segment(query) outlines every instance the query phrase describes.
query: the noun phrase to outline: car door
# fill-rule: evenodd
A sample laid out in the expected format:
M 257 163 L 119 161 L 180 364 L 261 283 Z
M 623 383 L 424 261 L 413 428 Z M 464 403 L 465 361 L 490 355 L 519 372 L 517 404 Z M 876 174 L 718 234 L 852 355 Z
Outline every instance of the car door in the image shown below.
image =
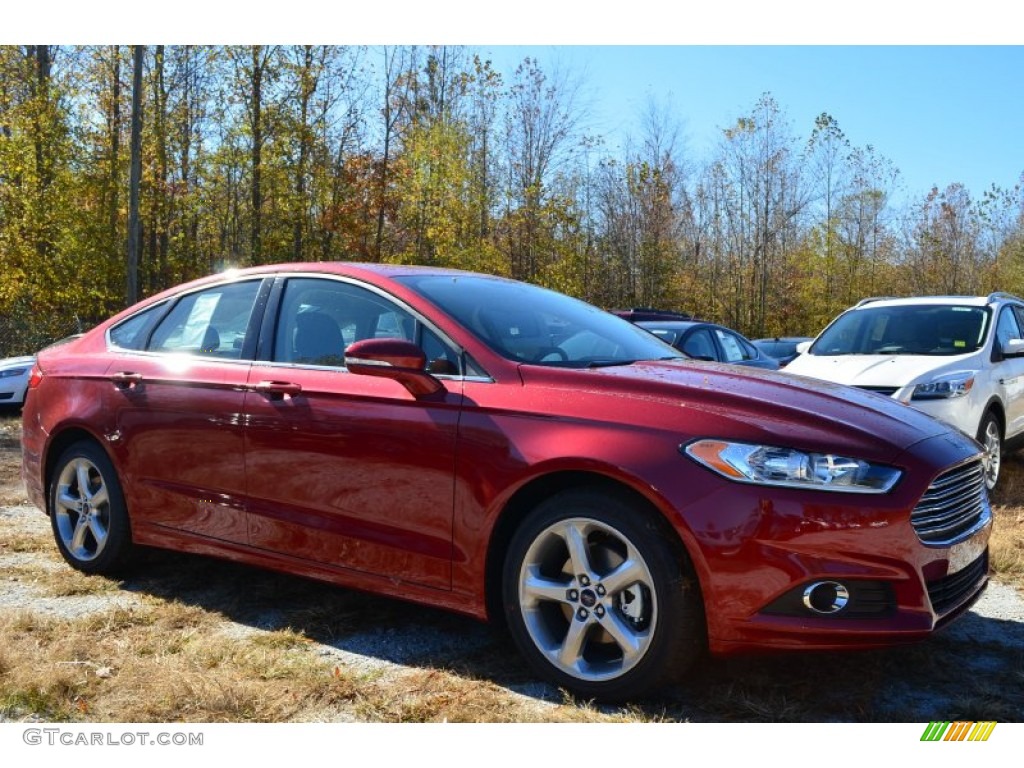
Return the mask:
M 106 393 L 105 408 L 110 420 L 109 434 L 130 494 L 128 505 L 139 522 L 243 544 L 248 537 L 244 504 L 245 481 L 242 413 L 244 393 L 258 329 L 260 295 L 269 292 L 270 284 L 258 279 L 223 284 L 189 293 L 166 305 L 116 326 L 109 336 L 114 358 L 106 373 L 111 383 Z
M 276 323 L 266 323 L 260 357 L 251 370 L 246 401 L 246 471 L 250 513 L 249 536 L 253 546 L 313 562 L 441 588 L 451 587 L 453 485 L 456 439 L 462 396 L 457 357 L 452 349 L 417 316 L 391 298 L 370 287 L 340 279 L 294 276 L 281 281 L 272 301 Z M 344 348 L 358 339 L 399 337 L 421 344 L 428 356 L 428 368 L 445 379 L 445 391 L 419 400 L 395 380 L 352 374 L 344 366 Z
M 997 349 L 994 356 L 1001 359 L 995 363 L 995 376 L 999 386 L 1006 413 L 1005 437 L 1009 438 L 1024 432 L 1024 357 L 1003 357 L 1001 351 L 1004 344 L 1010 340 L 1024 338 L 1024 312 L 1010 304 L 1001 308 L 997 322 L 995 344 Z

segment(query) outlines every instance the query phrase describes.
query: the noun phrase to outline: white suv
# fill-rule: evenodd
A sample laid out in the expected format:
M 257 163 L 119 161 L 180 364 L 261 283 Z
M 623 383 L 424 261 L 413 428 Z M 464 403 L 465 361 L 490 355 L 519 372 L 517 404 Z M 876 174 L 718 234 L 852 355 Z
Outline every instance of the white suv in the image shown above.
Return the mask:
M 984 446 L 986 482 L 989 489 L 995 487 L 999 474 L 1002 446 L 1024 435 L 1024 300 L 1002 292 L 983 297 L 933 296 L 927 297 L 866 299 L 837 317 L 787 368 L 787 372 L 858 387 L 898 399 L 973 436 Z

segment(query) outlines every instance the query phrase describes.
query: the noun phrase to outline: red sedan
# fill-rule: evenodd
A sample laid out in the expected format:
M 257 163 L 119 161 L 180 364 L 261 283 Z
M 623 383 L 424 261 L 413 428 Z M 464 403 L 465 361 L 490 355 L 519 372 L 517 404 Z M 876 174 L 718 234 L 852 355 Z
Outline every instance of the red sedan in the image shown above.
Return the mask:
M 586 698 L 633 699 L 679 677 L 703 652 L 864 647 L 922 638 L 966 609 L 985 587 L 991 518 L 978 444 L 925 415 L 873 394 L 774 373 L 689 361 L 647 332 L 582 302 L 531 285 L 484 275 L 407 266 L 298 264 L 250 269 L 206 278 L 147 299 L 66 345 L 39 353 L 24 408 L 24 477 L 33 501 L 49 514 L 62 557 L 81 572 L 104 573 L 123 567 L 137 544 L 205 553 L 504 621 L 528 661 L 546 678 Z

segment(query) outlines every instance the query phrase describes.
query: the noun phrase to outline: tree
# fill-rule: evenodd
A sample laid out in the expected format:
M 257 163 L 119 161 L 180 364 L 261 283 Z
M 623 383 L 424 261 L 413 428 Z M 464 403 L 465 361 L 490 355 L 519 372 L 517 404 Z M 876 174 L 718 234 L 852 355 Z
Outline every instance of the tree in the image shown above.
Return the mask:
M 723 131 L 723 138 L 709 178 L 715 189 L 702 195 L 716 206 L 716 225 L 724 241 L 716 246 L 717 252 L 727 254 L 725 273 L 733 277 L 722 306 L 728 324 L 752 334 L 763 335 L 769 331 L 769 322 L 785 316 L 786 292 L 777 290 L 788 271 L 787 260 L 799 243 L 799 224 L 809 200 L 794 160 L 794 143 L 787 124 L 778 104 L 770 94 L 763 94 L 750 116 L 739 117 L 732 127 Z
M 954 295 L 980 293 L 987 269 L 995 262 L 994 255 L 981 246 L 982 212 L 973 202 L 966 188 L 960 184 L 951 184 L 943 192 L 934 187 L 917 208 L 913 217 L 908 263 L 911 268 L 911 290 L 916 293 L 934 293 Z
M 556 70 L 550 76 L 544 73 L 535 59 L 527 58 L 516 68 L 509 91 L 505 117 L 506 165 L 508 177 L 505 211 L 506 252 L 512 277 L 533 280 L 546 266 L 543 242 L 549 234 L 543 231 L 542 209 L 553 200 L 555 178 L 575 143 L 577 129 L 582 117 L 579 102 L 579 84 L 564 73 Z

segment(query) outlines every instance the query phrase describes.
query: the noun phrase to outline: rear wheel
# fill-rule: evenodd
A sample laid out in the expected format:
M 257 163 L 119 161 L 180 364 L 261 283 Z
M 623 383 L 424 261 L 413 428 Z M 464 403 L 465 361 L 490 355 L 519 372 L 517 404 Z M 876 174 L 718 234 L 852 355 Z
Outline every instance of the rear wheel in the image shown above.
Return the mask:
M 504 568 L 503 593 L 506 616 L 513 638 L 530 664 L 548 680 L 582 698 L 615 701 L 641 696 L 677 678 L 699 656 L 705 645 L 706 629 L 697 584 L 685 556 L 670 545 L 644 509 L 624 498 L 604 493 L 574 490 L 561 493 L 538 506 L 526 519 L 511 541 Z
M 82 441 L 71 446 L 62 453 L 56 462 L 49 487 L 49 501 L 51 524 L 57 546 L 64 559 L 75 568 L 86 573 L 110 573 L 125 565 L 132 551 L 130 524 L 120 484 L 111 461 L 99 446 L 92 442 Z
M 983 461 L 984 474 L 987 489 L 991 490 L 996 486 L 999 476 L 1001 464 L 1002 440 L 1002 434 L 999 420 L 990 410 L 982 420 L 977 433 L 977 440 L 984 448 Z

